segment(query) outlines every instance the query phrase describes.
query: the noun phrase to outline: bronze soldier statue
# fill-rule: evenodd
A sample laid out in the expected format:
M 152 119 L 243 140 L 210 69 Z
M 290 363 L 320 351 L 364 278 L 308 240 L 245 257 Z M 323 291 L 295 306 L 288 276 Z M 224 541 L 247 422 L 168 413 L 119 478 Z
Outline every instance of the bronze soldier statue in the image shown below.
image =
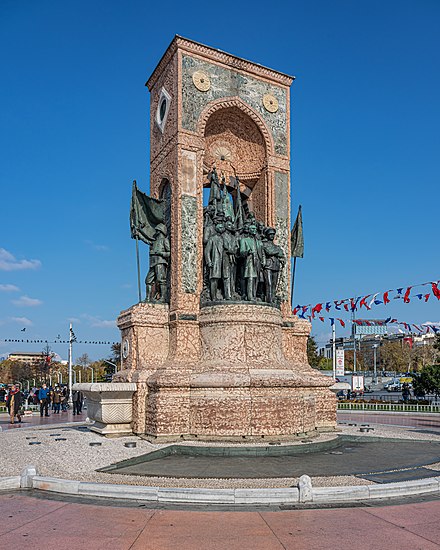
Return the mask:
M 210 188 L 209 205 L 213 205 L 216 213 L 222 211 L 222 192 L 215 166 L 214 166 L 210 174 Z
M 256 241 L 250 233 L 251 230 L 249 225 L 245 224 L 243 227 L 243 233 L 239 241 L 239 255 L 244 258 L 244 263 L 242 277 L 243 275 L 245 295 L 248 301 L 256 301 L 256 283 L 258 274 L 257 270 L 258 266 L 258 253 Z
M 265 232 L 266 238 L 263 244 L 265 255 L 264 275 L 266 292 L 265 297 L 267 303 L 274 303 L 276 299 L 276 291 L 281 270 L 285 264 L 285 257 L 282 248 L 274 242 L 276 231 L 274 228 L 268 227 Z
M 215 226 L 216 233 L 211 235 L 209 238 L 204 251 L 205 260 L 208 270 L 210 297 L 211 301 L 217 301 L 218 285 L 219 281 L 222 277 L 223 273 L 223 268 L 224 246 L 223 234 L 225 230 L 225 227 L 223 223 L 217 223 Z
M 264 300 L 264 272 L 263 272 L 265 261 L 264 253 L 263 242 L 258 231 L 258 223 L 249 225 L 249 234 L 254 238 L 256 247 L 256 260 L 255 265 L 257 274 L 255 286 L 256 284 L 255 294 L 257 299 Z
M 170 244 L 167 235 L 167 229 L 164 224 L 160 223 L 156 227 L 156 233 L 153 242 L 150 247 L 150 268 L 145 280 L 146 288 L 146 302 L 151 302 L 154 300 L 153 291 L 153 286 L 157 284 L 159 293 L 159 302 L 165 302 L 167 298 L 167 273 L 170 255 Z
M 215 233 L 215 225 L 214 221 L 215 213 L 215 206 L 212 204 L 210 204 L 204 208 L 204 216 L 203 239 L 203 243 L 205 246 L 210 236 Z
M 235 233 L 234 224 L 230 217 L 226 219 L 225 226 L 226 230 L 223 235 L 224 245 L 223 270 L 223 276 L 224 294 L 226 300 L 231 300 L 235 292 L 236 262 L 236 257 L 238 250 L 238 242 Z

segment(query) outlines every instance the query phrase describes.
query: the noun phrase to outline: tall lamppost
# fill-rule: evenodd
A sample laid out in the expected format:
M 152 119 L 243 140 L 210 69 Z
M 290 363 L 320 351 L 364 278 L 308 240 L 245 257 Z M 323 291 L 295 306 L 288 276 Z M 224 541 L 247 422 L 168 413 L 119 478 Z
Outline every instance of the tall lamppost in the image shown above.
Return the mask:
M 90 369 L 92 373 L 91 376 L 91 383 L 95 382 L 94 381 L 94 371 L 93 367 L 89 366 L 85 366 L 85 368 Z
M 114 363 L 104 359 L 103 361 L 108 364 L 114 367 L 115 371 L 115 373 L 117 372 L 117 368 L 118 368 L 116 364 Z
M 377 350 L 379 344 L 373 344 L 373 348 L 374 360 L 374 373 L 373 380 L 374 384 L 377 384 L 377 356 L 376 358 Z

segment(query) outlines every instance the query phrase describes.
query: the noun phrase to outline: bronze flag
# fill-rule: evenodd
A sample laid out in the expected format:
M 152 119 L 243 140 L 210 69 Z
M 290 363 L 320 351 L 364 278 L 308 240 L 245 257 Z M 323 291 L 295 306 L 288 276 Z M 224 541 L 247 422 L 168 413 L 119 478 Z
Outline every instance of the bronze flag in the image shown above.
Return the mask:
M 137 187 L 136 180 L 133 184 L 130 211 L 131 238 L 137 238 L 148 244 L 152 244 L 156 231 L 156 226 L 160 223 L 165 223 L 165 202 L 162 200 L 158 200 L 151 197 L 140 191 Z
M 302 208 L 300 204 L 298 211 L 297 217 L 295 221 L 294 225 L 291 231 L 291 257 L 298 257 L 303 258 L 304 254 L 304 242 L 303 233 L 302 212 Z

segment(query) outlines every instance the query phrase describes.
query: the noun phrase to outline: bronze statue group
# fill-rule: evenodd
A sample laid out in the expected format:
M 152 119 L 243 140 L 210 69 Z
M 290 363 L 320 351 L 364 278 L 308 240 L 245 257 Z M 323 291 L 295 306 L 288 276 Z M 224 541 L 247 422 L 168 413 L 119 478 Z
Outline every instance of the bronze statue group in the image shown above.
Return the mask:
M 280 272 L 286 261 L 282 248 L 274 242 L 276 230 L 256 220 L 255 215 L 250 211 L 246 200 L 242 201 L 238 177 L 232 178 L 228 187 L 224 174 L 219 181 L 215 166 L 209 174 L 210 192 L 208 205 L 204 209 L 203 231 L 204 289 L 202 296 L 203 302 L 236 301 L 264 302 L 277 305 L 277 289 Z M 157 301 L 168 302 L 167 277 L 170 259 L 170 243 L 165 224 L 159 223 L 155 229 L 155 235 L 150 248 L 150 268 L 146 278 L 146 302 Z M 235 195 L 233 201 L 228 189 Z
M 268 227 L 256 220 L 255 216 L 241 200 L 238 178 L 231 178 L 232 187 L 235 192 L 234 204 L 229 195 L 224 175 L 220 181 L 214 167 L 210 174 L 210 194 L 208 206 L 204 210 L 204 232 L 203 236 L 204 256 L 204 271 L 205 301 L 215 302 L 221 300 L 231 301 L 244 300 L 252 302 L 265 302 L 276 305 L 277 299 L 276 294 L 280 272 L 286 262 L 282 248 L 274 242 L 276 232 L 274 228 Z

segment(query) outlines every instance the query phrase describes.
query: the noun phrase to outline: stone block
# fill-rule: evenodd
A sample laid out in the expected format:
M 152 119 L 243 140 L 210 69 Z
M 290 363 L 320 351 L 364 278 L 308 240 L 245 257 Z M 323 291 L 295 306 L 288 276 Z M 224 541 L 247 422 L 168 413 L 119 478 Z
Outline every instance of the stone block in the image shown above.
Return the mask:
M 400 482 L 367 486 L 369 491 L 369 498 L 389 498 L 426 493 L 438 492 L 440 489 L 439 481 L 435 478 L 427 478 L 423 479 Z
M 298 488 L 284 488 L 256 489 L 235 489 L 235 504 L 296 504 L 299 500 L 299 493 Z
M 312 491 L 313 491 L 311 478 L 307 475 L 303 474 L 299 479 L 298 485 L 299 493 L 299 502 L 303 503 L 305 502 L 309 502 L 313 500 L 313 496 Z
M 234 504 L 234 490 L 222 489 L 216 489 L 182 488 L 158 488 L 158 502 L 177 502 L 198 503 L 221 504 Z
M 80 482 L 78 490 L 78 494 L 82 495 L 122 499 L 128 499 L 152 501 L 157 501 L 158 499 L 157 493 L 158 489 L 153 487 L 149 487 L 128 485 L 122 485 L 87 482 Z
M 132 398 L 136 388 L 136 383 L 93 383 L 91 384 L 74 384 L 73 389 L 77 389 L 83 392 L 87 400 L 87 410 L 89 419 L 96 423 L 89 429 L 103 435 L 124 435 L 132 433 L 131 425 L 133 405 Z
M 20 480 L 21 480 L 20 476 L 11 476 L 7 477 L 0 477 L 0 491 L 3 490 L 8 490 L 19 489 L 20 487 Z
M 321 487 L 312 489 L 312 502 L 340 502 L 351 501 L 364 500 L 369 498 L 369 486 L 344 486 L 340 487 Z
M 38 476 L 34 476 L 32 480 L 32 488 L 41 490 L 46 491 L 67 494 L 78 494 L 79 481 L 62 479 L 47 477 Z
M 32 488 L 32 481 L 35 476 L 38 475 L 37 468 L 37 467 L 33 465 L 29 465 L 23 469 L 20 475 L 20 487 L 23 488 Z

